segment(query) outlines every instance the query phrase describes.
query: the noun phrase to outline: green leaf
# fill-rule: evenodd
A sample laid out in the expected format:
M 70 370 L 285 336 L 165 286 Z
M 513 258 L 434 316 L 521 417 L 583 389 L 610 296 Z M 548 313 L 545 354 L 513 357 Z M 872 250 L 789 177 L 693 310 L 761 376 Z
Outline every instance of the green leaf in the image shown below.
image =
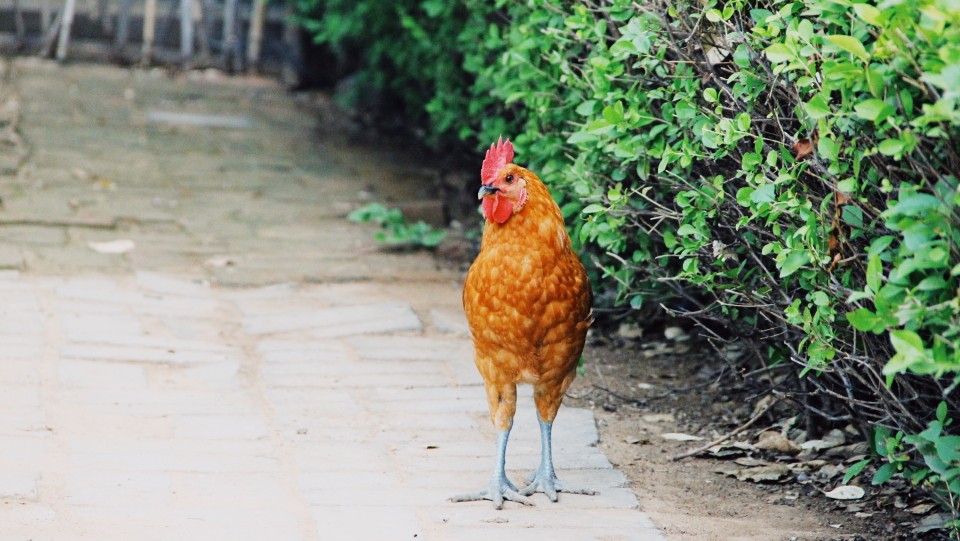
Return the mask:
M 592 133 L 581 131 L 579 131 L 574 133 L 567 138 L 567 143 L 574 144 L 598 140 L 598 135 Z
M 874 474 L 871 483 L 874 485 L 879 485 L 884 483 L 894 476 L 897 472 L 897 466 L 893 463 L 887 463 L 877 469 L 877 470 Z
M 850 53 L 864 61 L 868 61 L 870 57 L 861 41 L 851 36 L 841 35 L 827 35 L 826 38 L 830 43 Z
M 901 153 L 905 147 L 905 143 L 899 139 L 884 139 L 878 146 L 879 153 L 889 156 L 895 156 Z
M 841 483 L 848 484 L 850 480 L 851 480 L 857 476 L 863 471 L 865 467 L 871 463 L 873 459 L 867 458 L 857 462 L 849 467 L 846 472 Z
M 814 119 L 819 119 L 830 115 L 832 111 L 823 93 L 819 93 L 808 102 L 804 104 L 804 107 L 808 115 L 809 115 Z
M 882 281 L 883 277 L 882 272 L 882 263 L 878 255 L 871 255 L 868 260 L 866 271 L 866 280 L 868 285 L 873 292 L 879 291 L 882 286 Z
M 587 100 L 578 105 L 575 110 L 576 113 L 582 116 L 592 116 L 595 112 L 597 101 L 595 100 Z
M 593 214 L 601 212 L 607 209 L 602 205 L 594 203 L 586 206 L 581 212 L 583 214 Z
M 759 204 L 764 203 L 771 203 L 776 200 L 775 185 L 772 183 L 767 183 L 761 186 L 752 192 L 749 197 L 751 202 Z
M 886 212 L 909 216 L 920 216 L 928 213 L 938 208 L 941 201 L 931 194 L 914 192 L 912 193 L 902 194 L 900 200 Z
M 894 108 L 882 100 L 878 99 L 868 99 L 853 106 L 857 116 L 864 119 L 879 123 L 895 112 Z
M 943 462 L 947 463 L 960 461 L 960 436 L 952 435 L 938 437 L 935 443 L 935 447 L 938 456 Z
M 883 329 L 883 320 L 879 316 L 869 309 L 861 307 L 851 312 L 846 313 L 846 318 L 854 328 L 864 332 L 878 332 L 877 328 Z
M 794 273 L 802 267 L 810 262 L 808 251 L 791 251 L 779 266 L 780 268 L 780 277 L 782 278 L 790 275 Z
M 853 4 L 854 11 L 860 19 L 869 24 L 876 26 L 881 26 L 879 21 L 881 14 L 880 10 L 873 6 L 865 3 Z
M 788 48 L 784 43 L 774 43 L 766 48 L 764 51 L 771 63 L 776 64 L 786 62 L 795 58 L 794 52 Z
M 906 329 L 898 329 L 890 332 L 890 341 L 897 353 L 888 361 L 882 370 L 883 375 L 891 376 L 908 371 L 920 374 L 931 374 L 931 364 L 928 352 L 925 347 L 923 341 L 916 332 Z

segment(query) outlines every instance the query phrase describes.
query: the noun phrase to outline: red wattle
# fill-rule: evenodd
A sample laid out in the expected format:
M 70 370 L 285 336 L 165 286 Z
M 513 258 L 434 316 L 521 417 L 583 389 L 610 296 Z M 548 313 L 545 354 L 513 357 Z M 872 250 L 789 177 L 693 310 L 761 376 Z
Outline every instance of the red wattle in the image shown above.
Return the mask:
M 502 224 L 509 219 L 513 212 L 513 204 L 507 199 L 495 195 L 482 198 L 482 203 L 483 213 L 486 218 Z

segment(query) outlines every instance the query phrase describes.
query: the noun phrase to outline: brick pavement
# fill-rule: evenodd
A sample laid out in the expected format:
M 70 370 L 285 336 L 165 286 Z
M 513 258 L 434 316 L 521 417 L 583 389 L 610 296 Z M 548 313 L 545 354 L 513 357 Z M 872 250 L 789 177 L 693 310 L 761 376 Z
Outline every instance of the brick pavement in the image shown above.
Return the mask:
M 563 495 L 555 505 L 539 494 L 534 509 L 512 504 L 497 512 L 489 502 L 448 503 L 447 496 L 479 488 L 489 477 L 495 443 L 459 304 L 459 275 L 438 269 L 430 256 L 382 252 L 364 228 L 346 223 L 341 216 L 366 191 L 396 202 L 410 194 L 397 185 L 405 167 L 313 136 L 310 116 L 280 90 L 264 82 L 174 79 L 104 67 L 69 66 L 26 60 L 8 67 L 7 90 L 17 90 L 22 109 L 21 129 L 31 151 L 16 173 L 0 177 L 0 254 L 0 363 L 0 540 L 210 540 L 446 539 L 660 540 L 621 475 L 596 447 L 597 435 L 591 411 L 567 407 L 560 412 L 555 431 L 555 460 L 562 478 L 601 490 L 600 496 Z M 528 387 L 523 392 L 508 454 L 508 473 L 517 480 L 538 465 L 539 437 Z M 152 111 L 164 110 L 247 119 L 235 129 L 155 126 L 146 121 Z M 96 253 L 88 242 L 133 239 L 137 248 L 124 255 Z

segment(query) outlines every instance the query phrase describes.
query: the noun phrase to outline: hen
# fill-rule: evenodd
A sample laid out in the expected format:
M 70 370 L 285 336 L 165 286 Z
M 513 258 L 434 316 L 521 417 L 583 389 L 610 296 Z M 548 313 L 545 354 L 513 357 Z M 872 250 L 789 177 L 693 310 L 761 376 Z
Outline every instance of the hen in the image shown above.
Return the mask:
M 592 316 L 590 287 L 583 265 L 572 248 L 560 211 L 543 182 L 532 172 L 513 163 L 514 146 L 501 138 L 487 150 L 481 173 L 482 185 L 478 193 L 486 220 L 480 252 L 467 273 L 463 294 L 463 303 L 475 349 L 475 363 L 483 378 L 492 421 L 498 434 L 495 468 L 489 486 L 480 492 L 453 496 L 452 501 L 492 500 L 499 510 L 506 499 L 532 506 L 527 496 L 540 491 L 556 502 L 558 492 L 597 494 L 590 490 L 568 486 L 557 479 L 552 459 L 552 426 L 564 394 L 574 378 Z M 541 433 L 541 462 L 523 489 L 519 489 L 505 476 L 505 452 L 516 409 L 517 383 L 532 384 Z

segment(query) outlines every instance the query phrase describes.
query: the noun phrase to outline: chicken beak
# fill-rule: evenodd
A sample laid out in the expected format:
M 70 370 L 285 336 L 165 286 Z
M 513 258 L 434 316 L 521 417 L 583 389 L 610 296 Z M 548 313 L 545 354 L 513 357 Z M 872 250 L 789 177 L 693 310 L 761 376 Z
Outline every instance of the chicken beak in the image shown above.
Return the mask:
M 482 199 L 486 196 L 495 194 L 499 192 L 499 188 L 492 186 L 482 185 L 478 193 L 478 199 Z

